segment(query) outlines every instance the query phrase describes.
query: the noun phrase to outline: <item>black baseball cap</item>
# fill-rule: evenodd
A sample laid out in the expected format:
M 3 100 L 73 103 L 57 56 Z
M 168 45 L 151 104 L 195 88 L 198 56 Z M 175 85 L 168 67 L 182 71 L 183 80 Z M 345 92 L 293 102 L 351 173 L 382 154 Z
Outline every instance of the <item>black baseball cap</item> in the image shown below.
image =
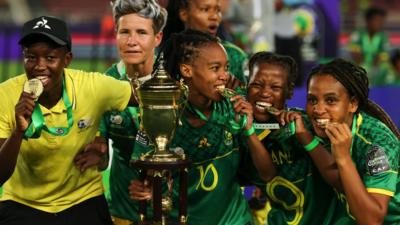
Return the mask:
M 18 43 L 23 46 L 25 46 L 29 43 L 32 43 L 33 40 L 42 40 L 37 38 L 41 36 L 45 36 L 56 44 L 62 46 L 66 46 L 70 52 L 71 50 L 71 36 L 68 28 L 66 23 L 62 20 L 54 17 L 46 16 L 41 16 L 28 21 L 23 25 L 22 34 L 21 38 Z

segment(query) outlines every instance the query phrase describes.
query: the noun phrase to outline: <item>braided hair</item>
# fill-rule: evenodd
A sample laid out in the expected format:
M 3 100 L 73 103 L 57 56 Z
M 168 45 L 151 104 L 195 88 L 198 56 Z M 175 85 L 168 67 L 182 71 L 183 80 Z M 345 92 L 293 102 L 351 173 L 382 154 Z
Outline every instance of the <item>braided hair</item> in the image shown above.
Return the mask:
M 211 43 L 219 43 L 218 39 L 206 33 L 195 30 L 189 29 L 180 33 L 176 33 L 171 35 L 170 39 L 166 42 L 161 51 L 163 53 L 165 61 L 165 68 L 168 73 L 176 80 L 180 80 L 182 76 L 180 70 L 180 64 L 192 64 L 194 59 L 198 56 L 199 52 L 199 48 L 207 45 Z M 158 62 L 158 58 L 156 63 L 155 68 L 157 68 Z
M 357 112 L 361 110 L 378 119 L 387 125 L 398 138 L 400 138 L 400 133 L 388 114 L 378 105 L 374 102 L 368 98 L 369 93 L 369 89 L 368 87 L 369 83 L 366 70 L 361 67 L 343 59 L 338 58 L 326 64 L 321 64 L 316 67 L 312 69 L 307 80 L 307 88 L 308 90 L 310 81 L 313 76 L 324 75 L 328 74 L 333 77 L 337 80 L 344 86 L 351 97 L 355 97 L 359 101 L 359 106 Z
M 288 98 L 290 98 L 293 93 L 293 91 L 298 74 L 298 69 L 297 65 L 295 61 L 292 57 L 273 53 L 264 51 L 260 52 L 258 52 L 253 55 L 252 56 L 249 61 L 248 65 L 249 69 L 249 80 L 251 80 L 255 75 L 255 70 L 254 72 L 255 67 L 263 63 L 268 64 L 280 66 L 282 69 L 286 71 L 288 75 L 287 77 L 288 91 L 289 95 Z

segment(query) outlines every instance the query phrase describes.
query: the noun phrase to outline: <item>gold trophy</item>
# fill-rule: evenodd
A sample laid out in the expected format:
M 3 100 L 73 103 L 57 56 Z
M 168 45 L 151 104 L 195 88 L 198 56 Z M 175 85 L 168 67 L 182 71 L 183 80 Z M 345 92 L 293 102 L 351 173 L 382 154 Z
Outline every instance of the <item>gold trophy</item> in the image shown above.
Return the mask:
M 139 204 L 140 224 L 178 224 L 182 225 L 186 224 L 187 210 L 187 174 L 190 161 L 186 159 L 183 151 L 178 153 L 172 152 L 168 149 L 168 144 L 173 137 L 179 122 L 180 113 L 183 107 L 182 103 L 185 95 L 185 86 L 181 83 L 177 82 L 171 78 L 164 68 L 164 62 L 163 57 L 161 54 L 159 66 L 153 71 L 152 78 L 136 88 L 138 96 L 141 119 L 141 129 L 144 130 L 149 139 L 155 146 L 153 150 L 145 154 L 141 155 L 139 159 L 132 161 L 132 165 L 140 170 L 141 178 L 142 181 L 151 181 L 153 192 L 153 218 L 146 218 L 147 202 L 142 200 Z M 172 221 L 167 218 L 169 212 L 172 208 L 172 185 L 173 181 L 171 177 L 172 171 L 179 171 L 179 221 Z M 167 193 L 163 193 L 162 187 L 165 182 L 168 188 Z

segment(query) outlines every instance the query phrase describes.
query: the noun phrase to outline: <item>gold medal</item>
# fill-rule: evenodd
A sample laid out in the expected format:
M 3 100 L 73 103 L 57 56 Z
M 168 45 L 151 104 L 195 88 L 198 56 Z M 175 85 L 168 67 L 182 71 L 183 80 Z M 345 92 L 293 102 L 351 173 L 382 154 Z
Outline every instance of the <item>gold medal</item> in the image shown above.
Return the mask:
M 231 98 L 236 95 L 238 94 L 233 90 L 222 86 L 220 87 L 218 87 L 217 90 L 223 97 L 227 98 Z
M 41 81 L 38 79 L 34 78 L 25 82 L 23 91 L 27 93 L 34 94 L 37 100 L 42 93 L 43 91 L 43 85 Z

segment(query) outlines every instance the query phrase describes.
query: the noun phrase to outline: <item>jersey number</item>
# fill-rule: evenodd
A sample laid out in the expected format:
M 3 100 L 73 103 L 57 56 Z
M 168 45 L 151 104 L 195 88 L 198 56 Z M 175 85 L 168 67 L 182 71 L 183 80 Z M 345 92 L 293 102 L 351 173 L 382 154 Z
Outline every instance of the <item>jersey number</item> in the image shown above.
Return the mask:
M 287 210 L 290 211 L 294 211 L 295 215 L 292 221 L 287 221 L 288 225 L 296 225 L 300 223 L 302 216 L 303 218 L 304 195 L 299 188 L 289 181 L 283 178 L 284 177 L 276 176 L 268 185 L 267 184 L 266 191 L 271 200 L 280 204 Z M 294 195 L 296 200 L 291 204 L 290 205 L 283 200 L 279 199 L 276 195 L 275 188 L 276 188 L 280 186 L 290 190 L 290 192 Z
M 199 182 L 197 186 L 196 185 L 196 190 L 198 190 L 200 186 L 203 190 L 207 191 L 211 191 L 214 190 L 218 183 L 218 174 L 217 170 L 213 164 L 211 162 L 204 170 L 204 166 L 202 165 L 197 167 L 198 171 L 199 169 L 200 177 Z M 212 176 L 213 181 L 212 181 L 211 185 L 208 185 L 204 183 L 204 181 L 206 177 L 209 173 L 212 173 L 208 176 Z

